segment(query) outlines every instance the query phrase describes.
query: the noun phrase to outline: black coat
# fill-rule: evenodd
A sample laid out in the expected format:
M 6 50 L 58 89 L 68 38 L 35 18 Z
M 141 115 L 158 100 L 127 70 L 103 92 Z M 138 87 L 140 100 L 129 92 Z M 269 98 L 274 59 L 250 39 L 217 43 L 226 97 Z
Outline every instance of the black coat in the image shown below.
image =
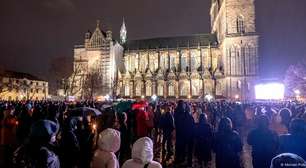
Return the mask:
M 203 161 L 211 161 L 212 157 L 211 158 L 212 142 L 213 135 L 212 130 L 212 128 L 210 124 L 203 123 L 203 124 L 200 123 L 196 129 L 195 137 L 196 141 L 196 149 L 198 152 L 199 159 Z
M 163 135 L 167 137 L 171 136 L 172 131 L 173 133 L 174 127 L 174 119 L 171 113 L 169 112 L 162 114 L 162 117 L 161 115 L 159 125 L 160 127 L 163 131 Z
M 256 168 L 269 167 L 272 159 L 276 154 L 277 153 L 279 141 L 278 136 L 276 132 L 268 129 L 261 129 L 257 128 L 249 132 L 247 140 L 249 145 L 252 146 L 252 157 L 253 167 Z
M 213 148 L 216 154 L 216 168 L 239 168 L 241 167 L 240 158 L 240 153 L 242 150 L 243 145 L 241 139 L 239 135 L 236 131 L 230 131 L 226 132 L 219 132 L 215 134 Z

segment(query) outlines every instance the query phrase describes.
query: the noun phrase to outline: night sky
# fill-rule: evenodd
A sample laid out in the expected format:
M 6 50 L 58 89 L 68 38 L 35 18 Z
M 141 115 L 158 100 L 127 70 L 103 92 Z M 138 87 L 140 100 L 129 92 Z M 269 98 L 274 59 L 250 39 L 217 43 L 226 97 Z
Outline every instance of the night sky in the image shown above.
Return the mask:
M 125 17 L 129 39 L 135 39 L 166 36 L 176 36 L 210 32 L 210 25 L 209 16 L 210 0 L 116 0 L 1 0 L 0 5 L 0 18 L 1 22 L 0 31 L 1 35 L 0 46 L 0 67 L 7 69 L 31 73 L 40 77 L 46 78 L 49 74 L 49 63 L 52 58 L 59 57 L 66 57 L 72 60 L 73 54 L 73 46 L 76 44 L 83 44 L 84 34 L 88 29 L 94 30 L 97 19 L 101 20 L 102 29 L 112 29 L 114 38 L 118 38 L 122 18 Z M 257 24 L 257 30 L 261 37 L 260 43 L 261 69 L 264 77 L 281 77 L 289 64 L 296 63 L 298 60 L 306 57 L 306 0 L 256 0 Z

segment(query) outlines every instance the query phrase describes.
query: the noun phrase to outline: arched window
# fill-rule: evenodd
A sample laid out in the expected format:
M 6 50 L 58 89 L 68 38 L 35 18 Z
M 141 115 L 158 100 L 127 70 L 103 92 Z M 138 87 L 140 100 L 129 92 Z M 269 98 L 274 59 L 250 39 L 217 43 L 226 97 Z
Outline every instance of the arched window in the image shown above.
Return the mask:
M 151 96 L 152 94 L 152 87 L 151 83 L 147 83 L 146 86 L 146 96 Z
M 158 84 L 158 94 L 157 92 L 158 96 L 163 96 L 163 90 L 164 88 L 162 84 Z
M 140 82 L 138 83 L 137 84 L 135 88 L 135 95 L 137 96 L 141 96 L 141 92 L 142 86 Z
M 200 95 L 200 93 L 202 86 L 202 81 L 198 79 L 194 79 L 196 80 L 192 80 L 192 95 L 195 96 Z
M 241 81 L 239 79 L 237 82 L 237 89 L 241 89 Z
M 128 83 L 125 87 L 125 96 L 129 96 L 130 95 L 130 91 Z
M 237 69 L 236 62 L 236 47 L 233 46 L 231 49 L 230 54 L 230 74 L 232 75 L 236 75 L 236 67 Z
M 190 86 L 188 82 L 181 82 L 181 89 L 180 96 L 188 96 L 190 91 Z
M 237 33 L 245 33 L 244 20 L 242 16 L 238 16 L 237 19 Z
M 188 57 L 186 52 L 183 52 L 181 55 L 181 70 L 186 70 L 186 68 L 188 65 L 188 61 L 187 57 Z
M 173 84 L 169 84 L 168 89 L 168 96 L 175 96 L 174 84 L 173 86 Z

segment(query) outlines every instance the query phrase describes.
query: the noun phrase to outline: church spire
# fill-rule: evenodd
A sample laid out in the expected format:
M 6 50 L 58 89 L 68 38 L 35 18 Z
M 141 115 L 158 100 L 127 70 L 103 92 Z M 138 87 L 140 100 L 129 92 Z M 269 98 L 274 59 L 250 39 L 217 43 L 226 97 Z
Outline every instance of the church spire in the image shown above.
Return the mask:
M 124 44 L 127 40 L 127 32 L 125 24 L 125 21 L 123 17 L 123 20 L 120 32 L 120 40 L 121 44 Z
M 99 28 L 100 26 L 100 20 L 97 20 L 96 23 L 96 28 Z

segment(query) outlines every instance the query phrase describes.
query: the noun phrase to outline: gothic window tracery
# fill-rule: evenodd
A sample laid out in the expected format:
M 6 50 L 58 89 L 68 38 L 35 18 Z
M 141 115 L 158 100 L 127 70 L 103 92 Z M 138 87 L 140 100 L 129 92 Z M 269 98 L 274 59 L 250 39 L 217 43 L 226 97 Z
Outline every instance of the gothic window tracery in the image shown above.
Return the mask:
M 236 25 L 237 23 L 237 33 L 245 33 L 245 31 L 244 20 L 242 16 L 238 16 L 237 19 L 236 23 L 237 21 Z
M 162 83 L 160 83 L 158 84 L 157 93 L 158 96 L 163 96 L 164 95 L 163 91 L 164 93 L 164 87 Z
M 188 55 L 185 53 L 187 52 L 182 52 L 181 57 L 181 68 L 182 70 L 186 70 L 186 68 L 189 64 L 188 63 L 188 57 L 187 59 Z
M 152 94 L 152 84 L 149 82 L 147 82 L 146 85 L 146 96 L 151 96 Z
M 175 91 L 174 84 L 172 83 L 170 83 L 168 87 L 168 96 L 175 96 Z
M 130 89 L 128 84 L 126 85 L 125 86 L 125 96 L 129 96 L 130 94 Z
M 141 96 L 142 89 L 142 85 L 141 82 L 139 82 L 136 84 L 135 91 L 135 95 L 137 96 Z
M 188 96 L 190 91 L 190 84 L 187 82 L 184 81 L 180 83 L 180 84 L 181 89 L 180 96 Z

